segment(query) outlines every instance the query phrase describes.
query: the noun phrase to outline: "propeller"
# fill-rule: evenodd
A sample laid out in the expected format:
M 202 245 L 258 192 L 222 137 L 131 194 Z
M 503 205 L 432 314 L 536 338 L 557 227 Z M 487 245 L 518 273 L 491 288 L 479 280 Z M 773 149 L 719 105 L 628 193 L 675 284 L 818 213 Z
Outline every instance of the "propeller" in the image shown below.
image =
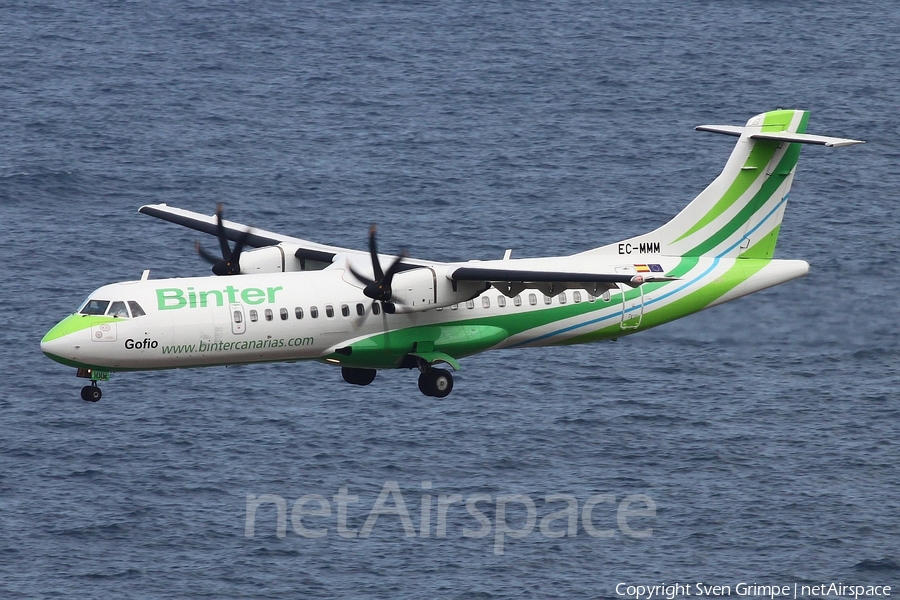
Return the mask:
M 217 224 L 216 229 L 222 255 L 221 259 L 202 248 L 199 241 L 195 241 L 195 249 L 202 258 L 213 265 L 212 272 L 220 276 L 241 274 L 239 261 L 241 253 L 250 233 L 249 229 L 243 232 L 232 250 L 226 236 L 222 218 L 224 207 L 220 202 L 216 209 Z
M 369 231 L 369 250 L 373 268 L 374 280 L 362 275 L 350 266 L 349 269 L 352 275 L 361 282 L 365 284 L 363 291 L 364 295 L 374 300 L 384 303 L 385 312 L 393 312 L 391 283 L 394 276 L 402 267 L 401 261 L 408 256 L 405 250 L 400 253 L 386 271 L 382 269 L 377 252 L 376 235 L 377 227 L 373 222 Z

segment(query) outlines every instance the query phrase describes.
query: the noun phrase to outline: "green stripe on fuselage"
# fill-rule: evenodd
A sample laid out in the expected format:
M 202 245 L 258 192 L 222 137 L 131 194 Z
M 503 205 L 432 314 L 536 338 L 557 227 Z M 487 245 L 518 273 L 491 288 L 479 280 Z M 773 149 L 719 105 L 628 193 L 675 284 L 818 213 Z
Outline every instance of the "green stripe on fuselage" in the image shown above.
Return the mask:
M 376 335 L 353 344 L 353 350 L 350 356 L 335 354 L 330 357 L 339 360 L 343 365 L 375 368 L 381 366 L 396 366 L 408 352 L 412 352 L 415 342 L 434 341 L 434 347 L 457 358 L 484 350 L 501 342 L 508 337 L 553 323 L 618 306 L 621 313 L 622 294 L 612 294 L 608 302 L 598 298 L 593 302 L 586 301 L 521 313 L 485 316 L 453 322 L 443 326 L 449 328 L 443 335 L 448 339 L 439 342 L 441 326 L 429 326 L 417 327 Z M 481 336 L 477 343 L 469 342 L 451 349 L 447 343 L 454 328 L 481 327 L 504 332 L 505 336 L 492 339 L 488 336 Z M 696 267 L 699 261 L 699 257 L 683 257 L 677 266 L 665 275 L 675 277 L 682 277 Z M 644 284 L 644 293 L 649 294 L 676 282 Z M 632 300 L 641 297 L 640 289 L 626 290 L 625 300 Z M 615 331 L 619 331 L 620 319 L 615 319 Z M 380 358 L 375 351 L 384 353 Z
M 700 311 L 748 279 L 771 262 L 767 260 L 744 259 L 738 261 L 723 274 L 697 290 L 667 304 L 644 312 L 639 329 L 622 330 L 617 323 L 589 333 L 559 342 L 558 345 L 572 345 L 619 337 L 654 327 Z
M 681 277 L 687 273 L 695 267 L 699 261 L 699 257 L 695 256 L 684 256 L 677 266 L 665 275 L 675 277 Z
M 460 357 L 487 349 L 506 338 L 498 333 L 503 330 L 509 337 L 541 327 L 614 307 L 616 316 L 621 311 L 622 294 L 614 294 L 607 303 L 598 298 L 595 302 L 583 302 L 523 313 L 482 316 L 455 322 L 446 326 L 431 326 L 415 327 L 374 336 L 353 344 L 353 351 L 350 357 L 335 354 L 331 356 L 345 365 L 375 368 L 396 366 L 406 354 L 413 351 L 415 341 L 436 340 L 436 332 L 443 327 L 457 328 L 478 327 L 498 332 L 497 338 L 481 337 L 480 343 L 460 345 L 453 349 L 440 342 L 434 344 L 435 349 L 440 349 L 455 357 Z M 769 260 L 742 260 L 713 281 L 700 289 L 670 303 L 645 312 L 639 328 L 626 330 L 621 329 L 621 319 L 613 316 L 610 325 L 586 334 L 550 344 L 564 345 L 595 341 L 628 335 L 699 311 L 744 281 L 766 265 Z M 666 275 L 682 277 L 696 267 L 699 261 L 698 257 L 685 257 Z M 660 290 L 677 282 L 644 283 L 644 297 L 649 298 Z M 641 289 L 626 291 L 625 301 L 641 298 Z M 379 359 L 375 350 L 387 354 Z
M 398 367 L 406 355 L 416 351 L 424 355 L 444 353 L 454 358 L 459 358 L 480 352 L 501 343 L 509 336 L 508 331 L 497 324 L 496 319 L 487 324 L 480 324 L 472 320 L 406 328 L 377 334 L 351 344 L 351 354 L 334 353 L 326 358 L 339 361 L 343 366 L 370 368 L 387 368 Z

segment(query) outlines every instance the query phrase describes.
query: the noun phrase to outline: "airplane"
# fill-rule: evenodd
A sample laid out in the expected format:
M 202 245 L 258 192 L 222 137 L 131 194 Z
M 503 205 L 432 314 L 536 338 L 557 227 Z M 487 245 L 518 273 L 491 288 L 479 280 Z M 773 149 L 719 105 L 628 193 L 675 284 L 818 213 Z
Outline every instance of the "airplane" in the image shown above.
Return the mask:
M 805 261 L 772 258 L 802 145 L 849 146 L 863 141 L 807 134 L 808 111 L 779 109 L 754 116 L 744 126 L 704 125 L 695 129 L 739 138 L 721 174 L 670 221 L 651 232 L 567 256 L 513 259 L 508 249 L 502 259 L 441 262 L 378 253 L 375 227 L 370 228 L 367 251 L 325 245 L 225 221 L 221 204 L 213 216 L 160 204 L 142 206 L 139 212 L 218 237 L 221 259 L 196 244 L 199 255 L 213 264 L 213 276 L 151 280 L 146 270 L 140 280 L 108 284 L 92 292 L 75 313 L 55 325 L 40 342 L 43 353 L 55 361 L 77 369 L 76 376 L 91 380 L 81 391 L 82 399 L 96 403 L 102 396 L 98 383 L 114 372 L 288 361 L 315 360 L 340 367 L 344 381 L 359 386 L 372 384 L 379 369 L 417 369 L 419 390 L 427 396 L 444 398 L 453 390 L 452 370 L 460 369 L 459 359 L 488 350 L 595 342 L 633 334 L 805 275 L 810 267 Z

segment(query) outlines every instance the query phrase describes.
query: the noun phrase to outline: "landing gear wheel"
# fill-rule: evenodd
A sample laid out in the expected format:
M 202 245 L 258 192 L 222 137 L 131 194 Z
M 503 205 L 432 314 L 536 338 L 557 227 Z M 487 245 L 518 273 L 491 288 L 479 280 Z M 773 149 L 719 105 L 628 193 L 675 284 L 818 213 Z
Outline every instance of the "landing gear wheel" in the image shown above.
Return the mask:
M 421 393 L 427 396 L 432 396 L 429 390 L 428 378 L 425 372 L 419 374 L 418 381 L 418 387 Z
M 428 391 L 428 395 L 439 398 L 443 398 L 450 394 L 453 388 L 453 378 L 449 371 L 442 369 L 431 369 L 424 374 L 426 378 L 425 387 Z
M 84 401 L 92 402 L 96 402 L 100 400 L 102 396 L 102 393 L 99 387 L 95 385 L 91 385 L 87 386 L 84 386 L 81 391 L 81 396 Z
M 368 385 L 375 379 L 377 372 L 375 369 L 366 369 L 360 368 L 342 367 L 342 376 L 345 381 L 350 384 L 363 386 Z

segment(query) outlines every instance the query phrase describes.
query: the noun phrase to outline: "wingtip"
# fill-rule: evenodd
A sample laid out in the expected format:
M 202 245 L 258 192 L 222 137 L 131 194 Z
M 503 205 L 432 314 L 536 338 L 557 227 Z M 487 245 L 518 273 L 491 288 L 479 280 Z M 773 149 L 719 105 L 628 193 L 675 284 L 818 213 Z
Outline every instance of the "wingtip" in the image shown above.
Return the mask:
M 168 208 L 167 203 L 157 203 L 155 204 L 150 204 L 142 205 L 138 210 L 139 213 L 143 213 L 145 214 L 150 211 L 155 209 L 159 209 L 162 207 Z
M 834 142 L 826 143 L 825 146 L 830 147 L 843 147 L 867 143 L 863 140 L 843 139 Z

